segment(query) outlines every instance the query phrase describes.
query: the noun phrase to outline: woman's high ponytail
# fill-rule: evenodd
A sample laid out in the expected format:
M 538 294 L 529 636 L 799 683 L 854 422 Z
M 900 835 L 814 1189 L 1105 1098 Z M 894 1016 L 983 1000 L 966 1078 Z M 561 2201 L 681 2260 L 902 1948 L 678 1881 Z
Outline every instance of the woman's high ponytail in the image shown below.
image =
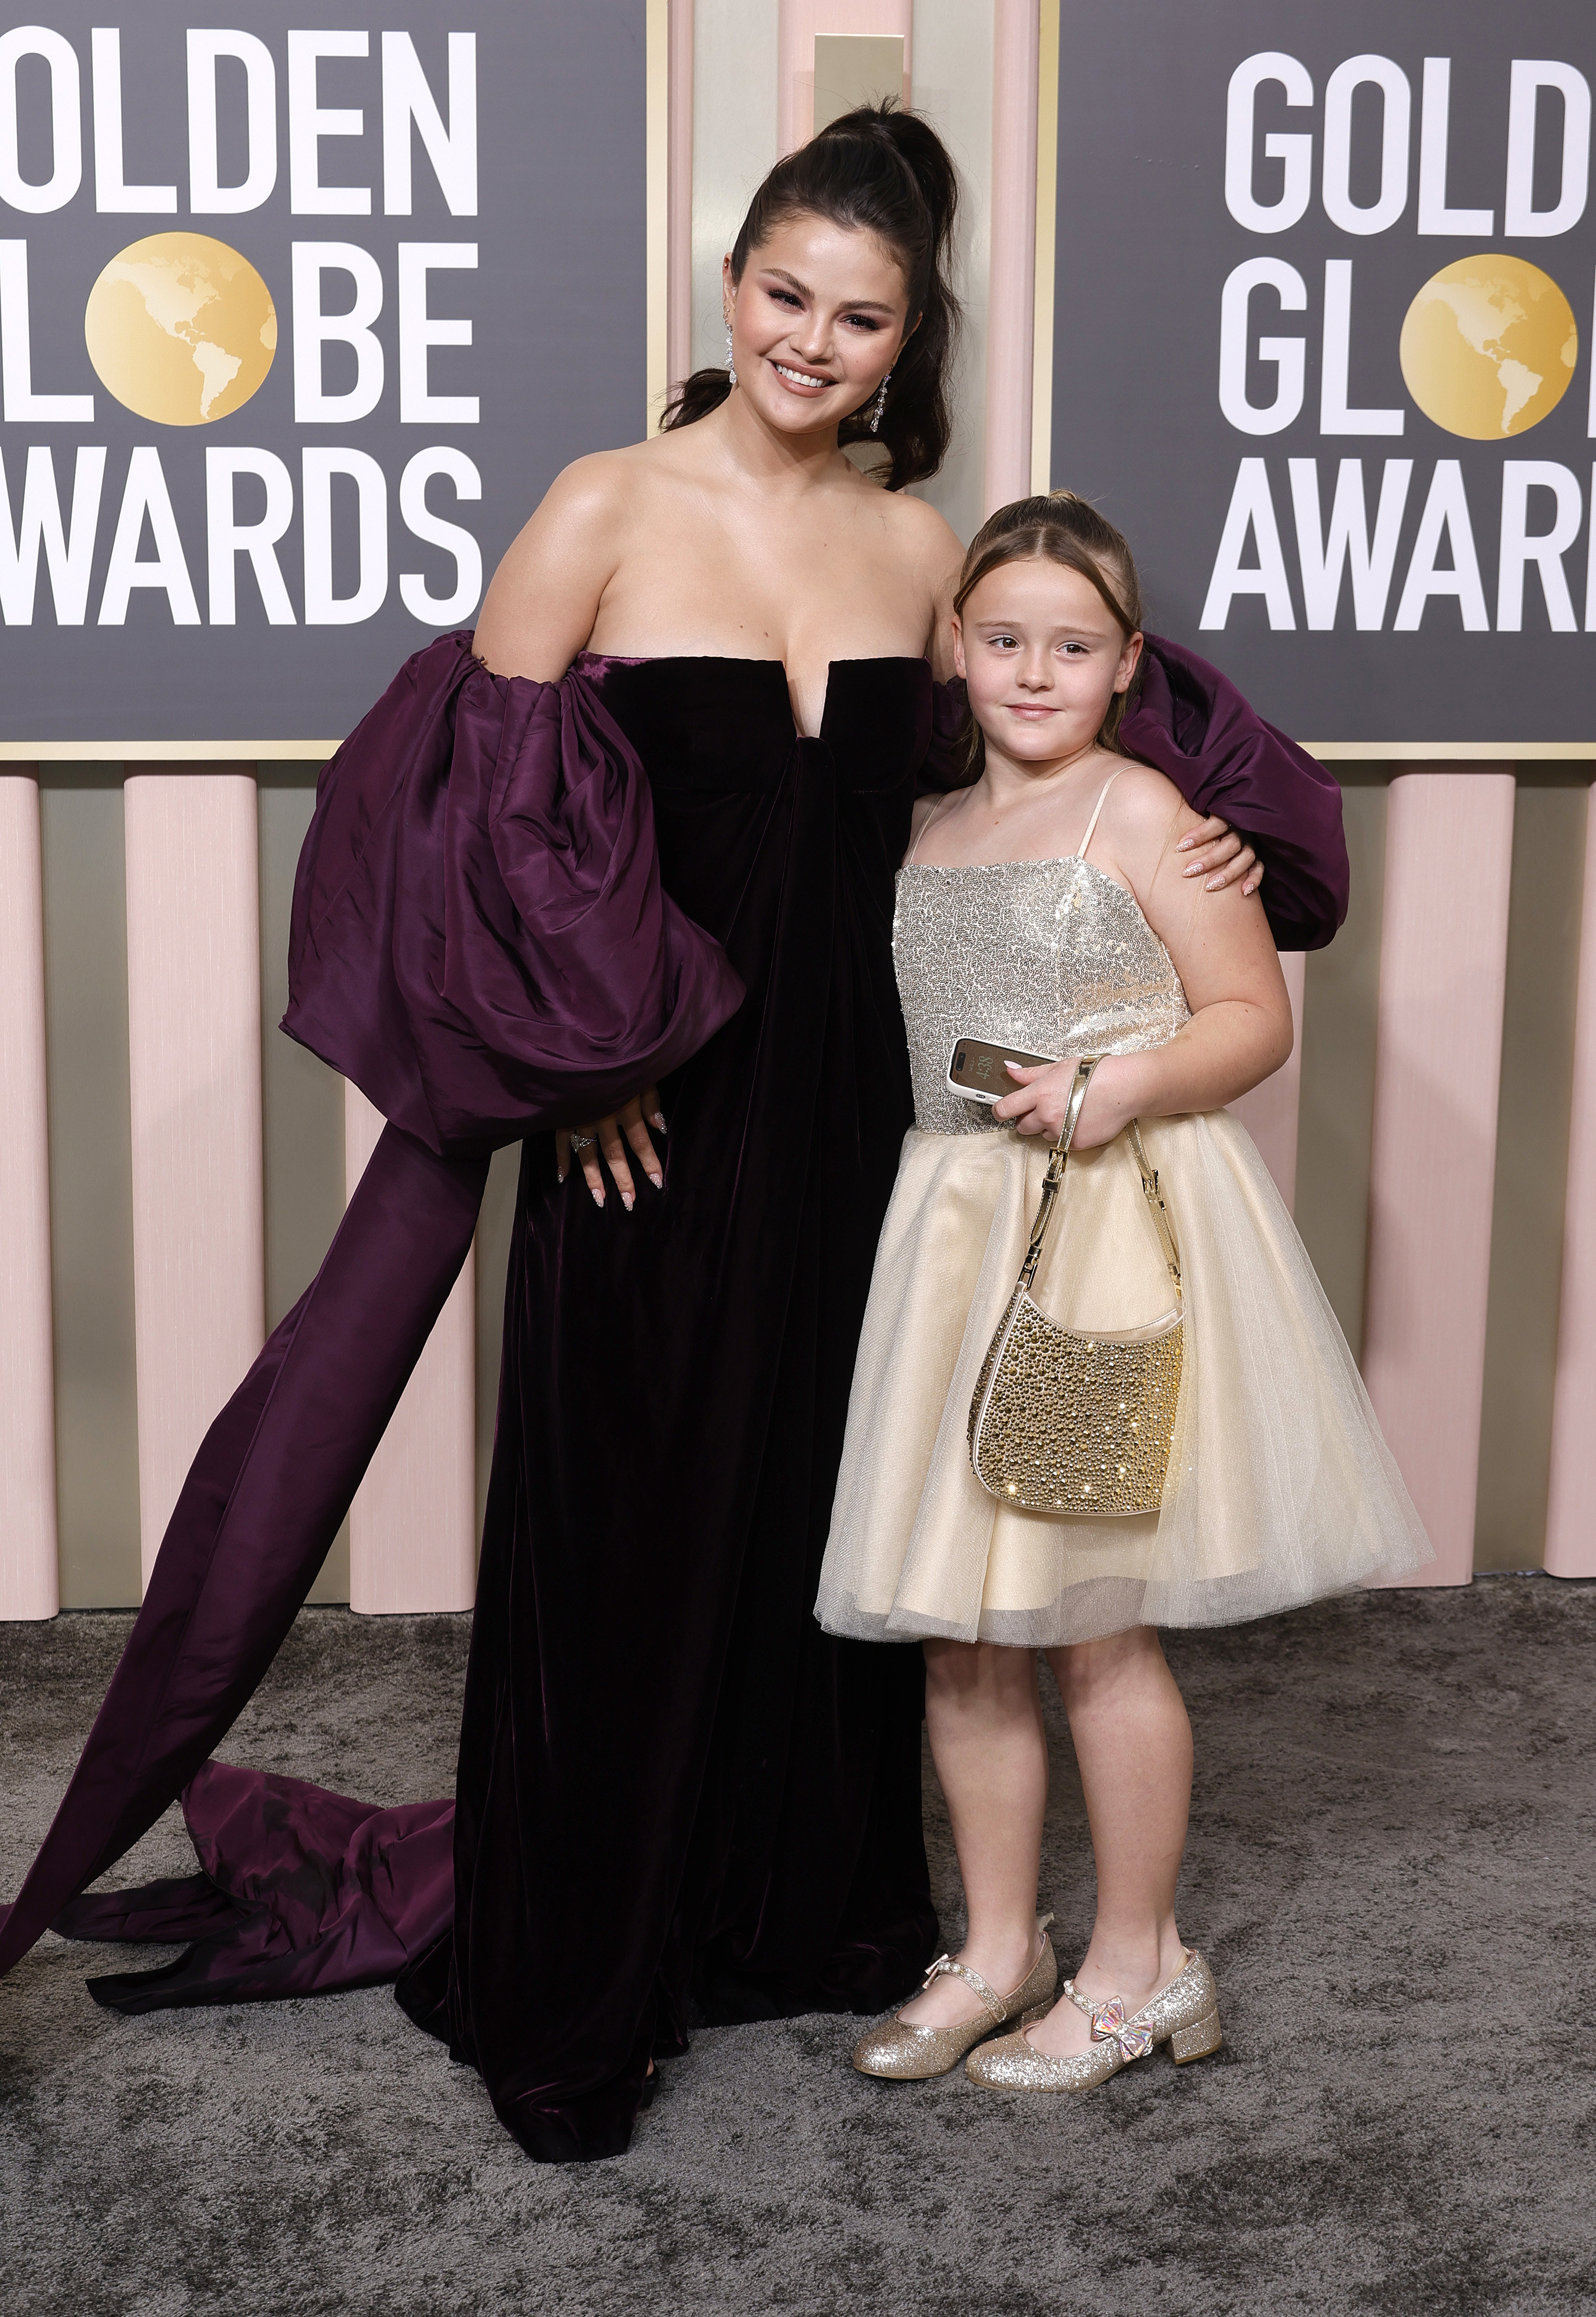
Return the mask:
M 936 473 L 945 457 L 952 428 L 946 383 L 961 317 L 950 280 L 958 187 L 954 166 L 938 136 L 924 120 L 889 99 L 838 117 L 803 147 L 777 164 L 756 193 L 731 253 L 732 280 L 740 281 L 749 255 L 780 224 L 799 214 L 815 214 L 844 228 L 870 231 L 896 254 L 906 275 L 910 321 L 919 318 L 897 358 L 878 434 L 870 435 L 868 403 L 839 427 L 839 442 L 873 441 L 888 452 L 887 488 L 895 489 Z M 661 423 L 668 430 L 693 423 L 721 405 L 731 389 L 724 369 L 697 371 L 677 389 Z

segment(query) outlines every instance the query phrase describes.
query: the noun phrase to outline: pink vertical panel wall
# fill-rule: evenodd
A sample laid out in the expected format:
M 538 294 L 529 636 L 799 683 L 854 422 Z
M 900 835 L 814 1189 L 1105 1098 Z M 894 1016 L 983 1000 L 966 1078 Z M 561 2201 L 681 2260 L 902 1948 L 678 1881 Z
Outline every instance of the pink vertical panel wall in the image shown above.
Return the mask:
M 1374 1114 L 1363 1373 L 1388 1440 L 1436 1549 L 1437 1559 L 1416 1583 L 1466 1584 L 1472 1575 L 1515 789 L 1511 767 L 1454 769 L 1438 765 L 1392 782 L 1388 808 Z
M 0 1620 L 52 1617 L 58 1608 L 40 812 L 37 783 L 31 773 L 13 769 L 0 775 Z
M 1036 0 L 994 0 L 993 104 L 985 433 L 985 509 L 988 513 L 1030 492 L 1036 199 L 1039 18 Z
M 1570 1132 L 1564 1228 L 1564 1248 L 1545 1564 L 1548 1573 L 1566 1578 L 1596 1576 L 1596 811 L 1588 811 Z
M 207 1427 L 259 1351 L 265 1336 L 256 789 L 253 777 L 232 769 L 139 773 L 124 783 L 135 1309 L 141 1557 L 146 1581 L 184 1476 Z
M 458 1610 L 471 1607 L 475 1588 L 475 1311 L 473 1248 L 438 1320 L 354 1501 L 350 1530 L 351 1608 L 367 1614 Z M 353 1192 L 383 1129 L 383 1118 L 352 1084 L 346 1084 L 345 1120 L 346 1194 Z
M 904 74 L 907 85 L 911 67 L 913 0 L 780 0 L 778 28 L 780 80 L 777 99 L 778 148 L 783 156 L 806 141 L 813 132 L 814 44 L 817 36 L 901 36 L 904 41 Z
M 1293 1052 L 1278 1072 L 1228 1106 L 1251 1134 L 1288 1210 L 1295 1212 L 1301 1069 L 1301 1046 L 1305 960 L 1302 953 L 1283 953 L 1280 962 L 1292 1006 L 1294 1031 Z

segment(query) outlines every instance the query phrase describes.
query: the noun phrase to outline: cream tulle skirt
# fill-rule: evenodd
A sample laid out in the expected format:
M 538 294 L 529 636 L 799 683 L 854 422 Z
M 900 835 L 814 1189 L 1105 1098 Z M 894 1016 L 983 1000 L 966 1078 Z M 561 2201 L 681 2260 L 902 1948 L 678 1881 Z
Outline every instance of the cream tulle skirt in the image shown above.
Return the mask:
M 1226 1112 L 1146 1123 L 1143 1140 L 1162 1181 L 1180 1247 L 1188 1315 L 1181 1389 L 1161 1511 L 1132 1518 L 1055 1517 L 1002 1507 L 982 1490 L 970 1465 L 965 1428 L 977 1373 L 1015 1284 L 1045 1171 L 1045 1147 L 1006 1130 L 963 1136 L 910 1132 L 878 1251 L 851 1393 L 846 1439 L 815 1615 L 828 1632 L 884 1641 L 932 1635 L 1045 1648 L 1142 1625 L 1189 1626 L 1242 1622 L 1423 1563 L 1432 1553 L 1340 1331 L 1291 1220 L 1249 1135 Z M 1116 1331 L 1154 1320 L 1171 1307 L 1170 1283 L 1126 1139 L 1071 1158 L 1035 1293 L 1060 1324 Z

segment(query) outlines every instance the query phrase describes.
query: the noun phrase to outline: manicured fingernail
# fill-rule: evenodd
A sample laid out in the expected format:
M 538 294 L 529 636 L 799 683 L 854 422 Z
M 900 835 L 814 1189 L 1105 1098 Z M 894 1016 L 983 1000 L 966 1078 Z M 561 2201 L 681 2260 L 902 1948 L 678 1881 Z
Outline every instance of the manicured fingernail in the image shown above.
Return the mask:
M 602 1208 L 605 1203 L 605 1194 L 601 1189 L 592 1189 L 592 1195 L 596 1205 Z
M 1182 873 L 1184 877 L 1188 878 L 1194 877 L 1202 873 L 1201 864 L 1194 863 L 1184 868 Z
M 662 1113 L 656 1111 L 651 1116 L 650 1123 L 660 1132 L 668 1132 L 667 1123 Z
M 649 1170 L 649 1178 L 657 1189 L 663 1189 L 663 1178 L 660 1173 Z
M 567 1169 L 560 1169 L 558 1172 L 558 1183 L 562 1185 L 566 1178 Z
M 1212 891 L 1222 888 L 1224 881 L 1223 876 L 1215 875 L 1208 880 L 1206 886 L 1206 890 Z
M 623 1190 L 621 1194 L 624 1207 L 629 1212 L 632 1211 L 634 1206 L 634 1194 L 628 1191 Z

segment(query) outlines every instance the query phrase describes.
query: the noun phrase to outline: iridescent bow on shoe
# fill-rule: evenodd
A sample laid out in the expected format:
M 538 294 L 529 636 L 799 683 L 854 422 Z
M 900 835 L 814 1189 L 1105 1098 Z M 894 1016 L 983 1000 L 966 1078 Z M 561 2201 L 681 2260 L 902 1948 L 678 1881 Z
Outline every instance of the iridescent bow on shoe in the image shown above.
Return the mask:
M 1116 1998 L 1105 2003 L 1090 2007 L 1091 2036 L 1094 2043 L 1112 2041 L 1116 2044 L 1124 2060 L 1128 2062 L 1148 2056 L 1153 2047 L 1153 2037 L 1147 2026 L 1125 2025 L 1125 2007 L 1123 1999 Z M 1080 2001 L 1071 1982 L 1064 1990 L 1077 2002 Z

